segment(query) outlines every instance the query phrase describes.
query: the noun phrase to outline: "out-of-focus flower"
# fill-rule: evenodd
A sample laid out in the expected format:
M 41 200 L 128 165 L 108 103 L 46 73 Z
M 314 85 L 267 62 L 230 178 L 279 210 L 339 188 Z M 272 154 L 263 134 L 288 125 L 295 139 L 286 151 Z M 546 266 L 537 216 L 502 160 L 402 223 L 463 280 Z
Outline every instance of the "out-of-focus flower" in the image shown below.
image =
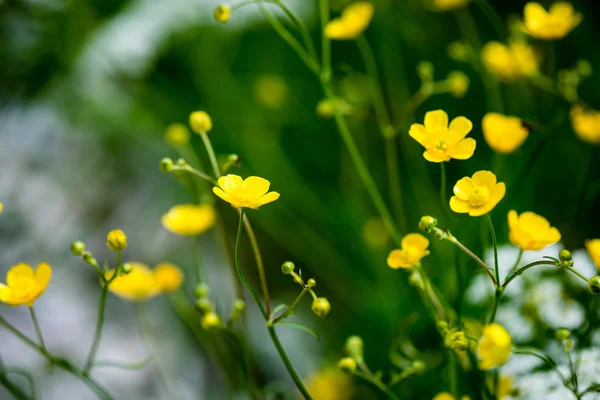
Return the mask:
M 202 328 L 206 330 L 210 330 L 215 329 L 221 327 L 222 323 L 221 319 L 220 319 L 219 315 L 214 312 L 207 312 L 202 318 L 201 320 L 201 324 Z
M 525 212 L 520 215 L 514 210 L 508 212 L 509 238 L 510 242 L 525 251 L 528 250 L 540 250 L 551 244 L 558 242 L 561 238 L 560 232 L 556 228 L 552 227 L 546 218 L 532 212 Z
M 524 126 L 523 121 L 517 117 L 507 116 L 498 113 L 490 112 L 485 115 L 482 121 L 483 136 L 490 147 L 496 152 L 506 154 L 513 152 L 521 146 L 527 138 L 529 134 L 528 128 Z
M 0 213 L 2 212 L 4 205 L 3 207 L 3 203 L 0 202 Z
M 373 15 L 374 10 L 373 5 L 369 2 L 356 2 L 346 7 L 339 18 L 333 19 L 326 25 L 324 33 L 326 37 L 336 40 L 349 40 L 356 39 L 369 25 Z
M 176 266 L 172 264 L 168 263 L 161 263 L 154 269 L 153 273 L 157 284 L 163 292 L 169 292 L 174 291 L 180 288 L 184 280 L 184 276 L 181 270 Z
M 431 400 L 455 400 L 454 396 L 447 392 L 441 392 L 434 396 L 435 397 Z
M 214 187 L 213 192 L 219 197 L 233 206 L 239 208 L 244 207 L 256 209 L 263 205 L 277 200 L 281 195 L 276 192 L 268 192 L 270 185 L 269 181 L 261 177 L 251 176 L 244 180 L 239 176 L 230 174 L 218 179 L 218 183 L 219 187 Z
M 525 5 L 524 14 L 524 25 L 523 30 L 529 35 L 537 38 L 546 40 L 561 39 L 576 27 L 582 21 L 582 14 L 575 12 L 571 3 L 561 1 L 553 4 L 547 12 L 542 5 L 536 2 L 530 2 Z
M 592 240 L 587 240 L 585 241 L 585 245 L 587 252 L 596 268 L 600 269 L 600 239 L 590 239 Z
M 506 397 L 509 397 L 513 393 L 514 385 L 513 377 L 505 375 L 501 375 L 498 382 L 497 391 L 497 396 L 500 400 Z
M 25 305 L 32 307 L 36 299 L 43 294 L 51 278 L 52 273 L 52 269 L 48 263 L 41 263 L 37 266 L 35 272 L 30 265 L 20 263 L 11 267 L 7 273 L 6 278 L 6 284 L 0 283 L 0 301 L 12 306 Z
M 349 375 L 335 368 L 329 368 L 323 370 L 316 374 L 308 378 L 306 382 L 308 391 L 312 394 L 314 400 L 349 400 L 352 398 L 354 391 L 352 380 Z
M 195 133 L 200 134 L 200 132 L 209 132 L 212 128 L 212 120 L 209 114 L 204 111 L 195 111 L 190 114 L 189 119 L 189 124 L 192 129 Z
M 469 2 L 471 0 L 433 0 L 433 5 L 437 10 L 442 11 L 446 11 L 455 9 L 460 8 L 466 6 Z
M 230 6 L 227 4 L 220 4 L 215 8 L 214 12 L 214 16 L 215 20 L 223 24 L 228 22 L 230 17 L 231 11 Z
M 593 110 L 587 110 L 579 105 L 574 105 L 571 110 L 571 121 L 572 127 L 578 137 L 582 140 L 589 143 L 598 145 L 600 142 L 600 112 Z
M 504 327 L 496 323 L 494 323 L 484 326 L 481 339 L 478 346 L 478 353 L 480 361 L 480 369 L 487 370 L 500 366 L 506 363 L 510 357 L 511 353 L 512 340 L 510 335 Z
M 459 41 L 454 41 L 449 44 L 447 48 L 447 52 L 450 58 L 457 61 L 464 62 L 468 61 L 469 50 L 467 46 L 463 42 Z
M 363 238 L 368 245 L 374 248 L 380 248 L 385 246 L 388 242 L 390 238 L 389 232 L 385 226 L 383 220 L 379 217 L 370 217 L 365 223 L 362 230 Z
M 254 86 L 254 93 L 257 100 L 260 104 L 268 108 L 275 109 L 281 107 L 285 102 L 289 92 L 287 85 L 280 75 L 274 74 L 264 74 L 257 79 Z
M 183 204 L 172 207 L 162 218 L 162 226 L 172 232 L 180 235 L 189 236 L 193 236 L 201 234 L 212 227 L 216 218 L 216 214 L 213 206 L 209 204 L 198 205 L 192 204 Z
M 459 180 L 454 187 L 454 195 L 450 200 L 450 208 L 457 213 L 467 213 L 473 217 L 481 216 L 491 211 L 502 199 L 506 192 L 506 188 L 505 184 L 501 182 L 497 182 L 496 176 L 490 171 L 477 171 L 471 178 L 465 177 Z
M 473 126 L 470 120 L 462 116 L 454 118 L 448 126 L 448 114 L 441 110 L 426 113 L 424 121 L 424 125 L 418 124 L 412 124 L 408 134 L 426 149 L 423 155 L 426 160 L 438 163 L 448 161 L 453 158 L 462 160 L 470 158 L 473 154 L 476 146 L 475 140 L 471 138 L 465 138 L 471 130 Z
M 175 147 L 181 147 L 185 146 L 189 144 L 191 134 L 188 127 L 180 123 L 173 123 L 168 126 L 165 131 L 165 139 L 168 144 Z
M 421 259 L 430 254 L 429 250 L 427 250 L 429 243 L 428 239 L 422 235 L 417 233 L 410 233 L 403 237 L 401 244 L 401 249 L 398 249 L 391 251 L 387 259 L 388 266 L 393 269 L 404 268 L 409 268 L 419 263 Z
M 464 96 L 468 90 L 470 82 L 468 77 L 463 73 L 459 71 L 453 71 L 448 74 L 447 81 L 450 87 L 450 93 L 455 97 L 460 98 Z
M 495 41 L 487 43 L 483 48 L 481 55 L 483 63 L 488 70 L 499 78 L 505 81 L 512 81 L 520 77 L 533 75 L 537 73 L 539 69 L 539 58 L 533 48 L 524 41 L 514 41 L 508 45 Z
M 109 285 L 109 291 L 122 298 L 133 301 L 142 301 L 179 288 L 183 280 L 183 274 L 176 266 L 164 263 L 160 265 L 153 271 L 145 264 L 138 262 L 128 262 L 127 267 L 128 273 L 117 276 Z M 116 272 L 115 268 L 107 271 L 105 276 L 107 280 L 111 280 Z

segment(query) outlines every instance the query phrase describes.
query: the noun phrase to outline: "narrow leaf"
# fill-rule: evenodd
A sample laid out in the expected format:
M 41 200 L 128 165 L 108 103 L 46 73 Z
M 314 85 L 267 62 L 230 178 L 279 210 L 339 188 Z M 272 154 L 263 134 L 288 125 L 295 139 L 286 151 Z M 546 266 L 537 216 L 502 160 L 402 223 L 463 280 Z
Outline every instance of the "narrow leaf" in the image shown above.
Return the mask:
M 278 324 L 305 331 L 311 334 L 319 341 L 320 341 L 320 336 L 317 332 L 310 328 L 304 325 L 288 321 L 279 321 Z

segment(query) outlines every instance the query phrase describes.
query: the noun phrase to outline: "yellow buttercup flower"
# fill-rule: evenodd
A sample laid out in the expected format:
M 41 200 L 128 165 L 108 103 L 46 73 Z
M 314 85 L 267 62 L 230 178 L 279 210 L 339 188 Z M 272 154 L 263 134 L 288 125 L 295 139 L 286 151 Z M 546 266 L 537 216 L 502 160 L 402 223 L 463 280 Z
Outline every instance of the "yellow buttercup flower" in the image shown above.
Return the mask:
M 588 254 L 592 260 L 592 261 L 596 267 L 596 268 L 600 269 L 600 239 L 592 239 L 590 240 L 586 240 L 585 242 L 585 246 Z
M 485 115 L 482 121 L 483 136 L 490 147 L 496 152 L 506 154 L 513 152 L 521 146 L 527 138 L 529 134 L 529 129 L 524 125 L 522 120 L 516 117 L 502 115 L 502 114 L 491 112 Z
M 448 114 L 441 110 L 427 112 L 424 121 L 424 125 L 418 124 L 412 124 L 408 134 L 426 149 L 423 155 L 426 160 L 438 163 L 448 161 L 451 159 L 458 159 L 462 160 L 470 158 L 473 154 L 476 146 L 475 140 L 471 138 L 465 138 L 471 130 L 473 126 L 470 120 L 462 116 L 454 118 L 448 126 Z
M 455 9 L 460 8 L 466 6 L 469 2 L 469 0 L 433 0 L 433 6 L 437 9 L 441 11 L 446 11 Z
M 153 272 L 156 282 L 163 292 L 170 292 L 176 290 L 180 288 L 183 282 L 184 278 L 182 271 L 176 266 L 172 264 L 168 263 L 162 263 L 155 267 Z
M 256 209 L 263 205 L 277 200 L 281 195 L 276 192 L 268 192 L 270 185 L 269 181 L 261 177 L 251 176 L 243 180 L 240 176 L 229 174 L 218 179 L 218 183 L 219 187 L 213 187 L 213 192 L 219 197 L 233 206 L 239 208 L 244 207 Z
M 531 36 L 544 40 L 561 39 L 576 27 L 582 21 L 582 14 L 575 12 L 571 3 L 567 2 L 555 2 L 547 12 L 543 6 L 536 2 L 530 2 L 526 4 L 524 11 L 524 31 Z
M 409 268 L 419 263 L 421 259 L 430 254 L 429 250 L 427 250 L 429 243 L 428 239 L 422 235 L 417 233 L 412 233 L 405 235 L 401 242 L 401 249 L 398 249 L 391 251 L 387 259 L 388 266 L 393 269 L 404 268 Z
M 369 25 L 373 15 L 374 10 L 373 5 L 369 2 L 356 2 L 346 7 L 339 18 L 331 20 L 325 27 L 324 33 L 326 37 L 336 40 L 349 40 L 356 39 Z
M 165 139 L 168 144 L 175 147 L 182 147 L 188 145 L 191 137 L 190 131 L 188 127 L 180 123 L 173 123 L 168 126 L 165 131 Z
M 600 144 L 600 112 L 593 110 L 586 110 L 579 105 L 575 105 L 571 110 L 571 121 L 572 127 L 578 137 L 584 141 L 593 144 Z
M 555 228 L 551 226 L 547 219 L 539 215 L 532 212 L 524 212 L 519 216 L 515 210 L 511 210 L 508 214 L 509 236 L 510 242 L 524 251 L 529 250 L 540 250 L 551 244 L 558 242 L 561 238 L 559 231 Z
M 454 187 L 453 191 L 455 195 L 450 200 L 450 208 L 457 213 L 466 213 L 474 217 L 483 215 L 491 211 L 500 201 L 504 197 L 506 190 L 505 184 L 501 182 L 497 183 L 497 178 L 491 171 L 477 171 L 471 178 L 465 177 L 459 180 Z
M 133 301 L 139 301 L 146 300 L 166 292 L 172 291 L 180 287 L 183 280 L 183 275 L 177 267 L 171 264 L 160 264 L 153 272 L 149 267 L 142 263 L 138 262 L 129 262 L 128 265 L 130 272 L 117 277 L 109 284 L 109 291 L 122 298 Z M 109 280 L 114 276 L 115 270 L 113 269 L 106 272 L 106 279 Z
M 486 69 L 504 81 L 512 81 L 520 77 L 533 75 L 538 72 L 540 60 L 539 57 L 532 47 L 523 41 L 513 41 L 508 45 L 495 41 L 487 43 L 483 48 L 481 55 L 483 63 Z
M 11 267 L 6 276 L 6 284 L 0 283 L 0 301 L 12 306 L 25 305 L 29 307 L 33 306 L 34 302 L 45 290 L 51 278 L 52 270 L 49 264 L 45 263 L 41 263 L 37 266 L 35 272 L 28 264 L 20 263 Z
M 213 226 L 216 218 L 216 214 L 213 206 L 209 204 L 198 205 L 192 204 L 183 204 L 172 207 L 162 218 L 162 226 L 172 232 L 180 235 L 189 236 L 193 236 L 201 234 Z
M 482 337 L 478 346 L 478 352 L 480 363 L 480 369 L 487 370 L 500 366 L 506 363 L 510 357 L 511 353 L 512 340 L 510 334 L 500 324 L 492 323 L 483 327 Z
M 329 368 L 331 369 L 326 369 L 308 378 L 306 382 L 308 391 L 310 392 L 314 400 L 349 400 L 353 397 L 354 391 L 351 378 L 345 373 L 335 368 Z

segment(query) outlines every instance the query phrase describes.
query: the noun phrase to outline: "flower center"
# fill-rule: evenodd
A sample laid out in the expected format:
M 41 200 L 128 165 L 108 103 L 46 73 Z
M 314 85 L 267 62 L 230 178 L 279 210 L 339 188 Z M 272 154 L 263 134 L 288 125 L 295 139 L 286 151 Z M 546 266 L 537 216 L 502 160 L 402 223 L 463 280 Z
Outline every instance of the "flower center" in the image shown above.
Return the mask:
M 415 264 L 418 258 L 419 252 L 418 248 L 411 246 L 407 247 L 403 249 L 403 254 L 404 258 L 407 263 Z
M 446 150 L 447 146 L 445 140 L 438 140 L 438 142 L 436 146 L 436 148 L 443 151 Z
M 486 204 L 489 200 L 489 192 L 488 188 L 484 186 L 480 186 L 475 188 L 469 195 L 468 198 L 469 204 L 474 207 L 478 207 Z

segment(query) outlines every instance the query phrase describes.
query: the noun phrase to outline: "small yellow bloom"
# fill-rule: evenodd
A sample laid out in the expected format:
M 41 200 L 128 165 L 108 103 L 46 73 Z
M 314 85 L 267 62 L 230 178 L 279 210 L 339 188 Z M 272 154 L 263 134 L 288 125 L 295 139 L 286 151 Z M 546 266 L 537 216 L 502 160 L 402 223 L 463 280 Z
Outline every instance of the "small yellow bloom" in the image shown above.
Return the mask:
M 218 183 L 219 187 L 213 187 L 213 192 L 219 197 L 233 206 L 239 208 L 244 207 L 256 209 L 263 205 L 277 200 L 281 195 L 276 192 L 268 192 L 270 185 L 269 181 L 261 177 L 251 176 L 243 180 L 240 176 L 229 174 L 218 179 Z
M 214 16 L 215 20 L 219 22 L 224 24 L 227 23 L 230 17 L 231 9 L 230 11 L 230 6 L 227 4 L 221 4 L 215 8 L 214 12 Z
M 582 14 L 575 12 L 571 3 L 561 1 L 553 4 L 547 12 L 543 6 L 536 2 L 530 2 L 525 5 L 524 14 L 524 31 L 531 36 L 541 39 L 547 40 L 560 39 L 567 35 L 571 31 L 582 21 Z
M 192 204 L 183 204 L 172 207 L 162 218 L 162 223 L 163 227 L 176 234 L 187 236 L 193 236 L 201 234 L 213 226 L 216 218 L 216 214 L 213 206 L 209 204 L 198 205 Z
M 502 115 L 502 114 L 491 112 L 485 115 L 482 121 L 483 136 L 490 147 L 496 152 L 506 154 L 513 152 L 521 146 L 527 138 L 529 134 L 528 128 L 524 125 L 522 120 L 516 117 Z
M 465 177 L 459 180 L 454 187 L 453 191 L 455 195 L 450 200 L 450 208 L 457 213 L 469 213 L 469 215 L 474 217 L 483 215 L 491 211 L 500 201 L 504 197 L 506 190 L 505 184 L 501 182 L 497 184 L 497 178 L 491 171 L 477 171 L 471 178 Z
M 175 147 L 182 147 L 188 145 L 190 140 L 190 132 L 188 127 L 180 123 L 173 123 L 168 126 L 165 131 L 165 139 L 168 144 Z
M 127 246 L 127 237 L 122 230 L 116 229 L 118 230 L 113 230 L 108 233 L 107 238 L 107 247 L 112 251 L 119 251 L 124 250 Z
M 430 254 L 429 250 L 427 250 L 429 243 L 428 239 L 422 235 L 417 233 L 410 233 L 403 237 L 401 244 L 401 249 L 398 249 L 391 251 L 387 259 L 388 266 L 393 269 L 404 268 L 409 268 L 419 263 L 421 259 Z
M 441 11 L 446 11 L 464 7 L 465 6 L 469 3 L 469 0 L 433 0 L 433 6 L 437 9 Z
M 571 121 L 572 127 L 578 137 L 582 140 L 589 143 L 598 145 L 600 142 L 600 112 L 593 110 L 586 110 L 582 107 L 576 104 L 571 110 Z
M 351 4 L 344 9 L 340 17 L 332 20 L 326 25 L 324 33 L 326 37 L 336 40 L 349 40 L 356 39 L 369 25 L 373 15 L 374 11 L 373 5 L 369 2 L 358 2 Z
M 539 57 L 532 47 L 522 40 L 512 42 L 508 45 L 495 41 L 489 42 L 483 47 L 481 55 L 483 63 L 488 70 L 502 80 L 507 82 L 512 81 L 520 77 L 533 75 L 537 73 L 539 69 Z
M 0 283 L 0 301 L 1 301 L 11 306 L 26 305 L 29 307 L 33 306 L 34 302 L 45 290 L 51 278 L 52 270 L 49 264 L 45 263 L 40 263 L 34 272 L 31 266 L 21 263 L 11 267 L 6 276 L 6 284 Z
M 122 298 L 133 301 L 142 301 L 179 288 L 183 280 L 183 274 L 177 267 L 171 264 L 160 264 L 153 272 L 149 267 L 142 263 L 136 262 L 131 262 L 126 264 L 130 272 L 117 277 L 109 284 L 109 291 Z M 106 279 L 110 280 L 114 276 L 115 270 L 113 269 L 106 272 Z
M 209 132 L 212 128 L 212 121 L 210 115 L 203 111 L 195 111 L 190 114 L 189 119 L 189 124 L 193 131 L 198 134 L 201 132 Z
M 557 228 L 551 227 L 547 219 L 532 212 L 524 212 L 519 216 L 515 210 L 511 210 L 508 214 L 509 236 L 511 243 L 525 251 L 528 250 L 540 250 L 549 245 L 557 242 L 562 238 Z
M 176 290 L 180 288 L 184 280 L 184 276 L 181 270 L 176 266 L 172 264 L 168 263 L 161 263 L 154 269 L 153 273 L 157 283 L 163 292 L 171 292 Z
M 600 239 L 592 239 L 590 240 L 586 240 L 585 242 L 585 246 L 589 256 L 596 267 L 596 268 L 600 269 Z
M 483 327 L 482 337 L 478 346 L 478 353 L 480 361 L 480 369 L 487 370 L 500 366 L 506 363 L 510 357 L 511 353 L 512 340 L 510 335 L 504 327 L 496 323 L 492 323 Z
M 354 390 L 351 377 L 347 374 L 335 368 L 327 368 L 308 378 L 306 382 L 308 391 L 310 392 L 314 400 L 349 400 L 353 398 Z
M 462 160 L 470 158 L 473 154 L 475 150 L 476 144 L 475 140 L 471 138 L 465 138 L 471 130 L 473 126 L 470 120 L 462 116 L 453 119 L 449 126 L 447 113 L 441 110 L 427 112 L 424 121 L 424 125 L 418 124 L 412 124 L 408 134 L 426 149 L 423 155 L 426 160 L 438 163 L 448 161 L 451 159 L 458 159 Z

